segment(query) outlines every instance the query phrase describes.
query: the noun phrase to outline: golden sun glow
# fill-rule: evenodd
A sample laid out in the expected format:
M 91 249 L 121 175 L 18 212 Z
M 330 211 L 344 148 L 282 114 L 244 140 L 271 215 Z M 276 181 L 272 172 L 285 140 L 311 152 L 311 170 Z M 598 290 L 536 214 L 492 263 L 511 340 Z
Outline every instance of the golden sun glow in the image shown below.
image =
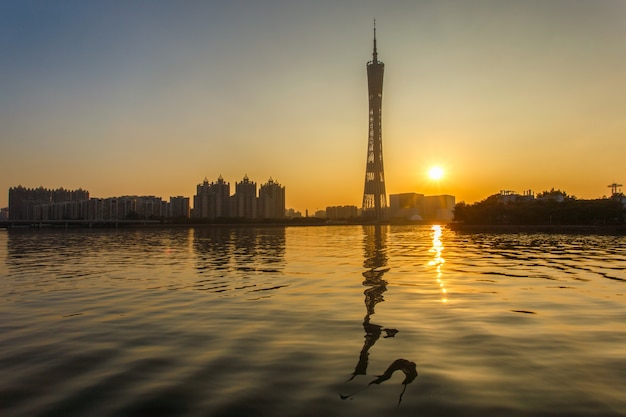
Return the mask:
M 431 167 L 428 173 L 429 178 L 433 180 L 439 180 L 443 177 L 444 173 L 444 172 L 442 168 L 438 166 L 433 166 L 435 167 Z

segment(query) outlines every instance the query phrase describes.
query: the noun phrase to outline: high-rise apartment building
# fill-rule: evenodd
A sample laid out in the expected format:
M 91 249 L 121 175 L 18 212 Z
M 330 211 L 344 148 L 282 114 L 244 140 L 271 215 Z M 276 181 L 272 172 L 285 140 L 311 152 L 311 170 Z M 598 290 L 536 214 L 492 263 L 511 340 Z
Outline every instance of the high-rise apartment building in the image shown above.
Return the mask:
M 281 186 L 278 182 L 275 182 L 271 177 L 266 184 L 261 185 L 259 192 L 258 205 L 258 217 L 261 219 L 280 219 L 285 217 L 285 187 Z
M 194 197 L 193 218 L 209 218 L 209 205 L 210 185 L 206 177 L 203 182 L 197 185 L 197 191 Z
M 232 217 L 251 219 L 257 218 L 257 186 L 256 182 L 251 182 L 246 174 L 242 181 L 235 185 L 236 193 L 232 196 L 233 202 L 233 210 Z
M 223 177 L 220 175 L 217 180 L 217 182 L 211 184 L 211 198 L 209 202 L 210 205 L 209 210 L 209 218 L 221 218 L 230 217 L 229 207 L 230 193 L 230 184 L 224 181 Z
M 230 217 L 229 207 L 230 191 L 230 184 L 224 181 L 223 177 L 220 175 L 216 182 L 209 183 L 206 177 L 202 183 L 197 185 L 197 192 L 194 198 L 194 206 L 193 217 L 197 218 L 212 219 Z

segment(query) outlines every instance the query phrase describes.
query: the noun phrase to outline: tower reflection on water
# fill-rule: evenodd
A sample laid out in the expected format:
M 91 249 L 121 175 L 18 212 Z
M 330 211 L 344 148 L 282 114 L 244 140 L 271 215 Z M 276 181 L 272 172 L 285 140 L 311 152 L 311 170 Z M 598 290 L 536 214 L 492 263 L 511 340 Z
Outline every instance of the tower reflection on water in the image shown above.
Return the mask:
M 394 338 L 399 330 L 381 325 L 372 322 L 371 318 L 375 313 L 375 308 L 377 304 L 384 301 L 383 293 L 387 291 L 387 281 L 382 278 L 389 269 L 387 265 L 388 260 L 386 246 L 386 242 L 389 226 L 381 225 L 363 226 L 364 236 L 364 265 L 365 270 L 362 274 L 364 278 L 363 284 L 366 288 L 364 292 L 365 298 L 366 314 L 363 321 L 363 327 L 365 332 L 364 343 L 359 355 L 359 359 L 354 371 L 348 381 L 352 381 L 357 375 L 367 375 L 370 350 L 384 333 L 383 338 Z M 365 387 L 347 395 L 341 395 L 342 399 L 350 398 L 373 384 L 380 384 L 390 379 L 395 371 L 400 370 L 406 375 L 402 383 L 404 387 L 399 396 L 398 404 L 400 404 L 407 385 L 413 381 L 418 376 L 415 363 L 403 358 L 399 358 L 393 361 L 383 373 L 379 375 Z

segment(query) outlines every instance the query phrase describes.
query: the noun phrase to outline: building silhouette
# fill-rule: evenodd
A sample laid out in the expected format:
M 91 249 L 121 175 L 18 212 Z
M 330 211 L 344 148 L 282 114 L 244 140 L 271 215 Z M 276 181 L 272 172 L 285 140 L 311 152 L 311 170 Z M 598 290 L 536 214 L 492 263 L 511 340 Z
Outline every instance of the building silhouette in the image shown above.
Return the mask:
M 209 208 L 209 200 L 210 188 L 209 183 L 207 178 L 205 177 L 204 181 L 200 184 L 197 185 L 197 191 L 194 197 L 193 213 L 192 217 L 199 218 L 209 218 L 208 206 Z
M 401 220 L 448 223 L 452 221 L 455 204 L 455 197 L 451 195 L 445 195 L 425 196 L 425 194 L 411 193 L 392 194 L 389 196 L 390 200 L 390 218 L 393 220 Z
M 325 218 L 332 220 L 344 220 L 356 218 L 358 215 L 358 207 L 351 205 L 346 205 L 344 206 L 330 206 L 326 207 L 325 214 Z
M 18 187 L 9 188 L 9 199 L 8 220 L 15 221 L 66 221 L 71 220 L 94 221 L 129 220 L 155 220 L 170 217 L 170 203 L 154 196 L 124 196 L 105 198 L 90 198 L 88 191 L 80 189 L 76 190 L 35 188 Z M 172 197 L 173 201 L 179 202 L 179 212 L 182 217 L 189 209 L 189 199 L 182 197 Z
M 385 220 L 387 216 L 387 202 L 384 177 L 382 142 L 382 95 L 384 64 L 378 60 L 376 41 L 376 29 L 374 23 L 373 56 L 372 61 L 367 63 L 367 69 L 369 104 L 369 128 L 368 145 L 362 211 L 363 217 L 378 221 Z
M 84 219 L 91 221 L 139 220 L 157 220 L 162 218 L 169 217 L 170 208 L 169 203 L 156 196 L 121 196 L 105 198 L 91 198 L 88 202 L 88 208 Z
M 27 188 L 20 186 L 9 188 L 9 219 L 14 220 L 25 220 L 59 218 L 62 220 L 67 219 L 79 219 L 83 217 L 83 202 L 89 200 L 89 192 L 81 189 L 75 190 L 67 190 L 63 188 L 53 189 L 47 189 L 43 187 L 33 188 Z
M 180 196 L 170 196 L 169 207 L 169 217 L 174 218 L 190 218 L 190 200 L 188 197 Z
M 285 187 L 276 182 L 271 177 L 266 184 L 261 185 L 259 192 L 258 205 L 258 217 L 261 219 L 279 219 L 285 217 Z
M 230 184 L 224 181 L 223 177 L 220 175 L 216 182 L 209 183 L 206 177 L 202 183 L 197 185 L 197 192 L 194 198 L 194 217 L 199 218 L 218 219 L 216 218 L 230 217 L 229 203 L 230 195 Z
M 197 193 L 194 197 L 194 207 L 192 211 L 193 218 L 210 220 L 232 218 L 249 220 L 260 219 L 281 219 L 286 217 L 285 204 L 285 188 L 270 177 L 266 184 L 261 185 L 257 197 L 257 183 L 252 181 L 245 175 L 242 181 L 235 184 L 235 194 L 230 195 L 230 185 L 220 176 L 216 182 L 210 184 L 207 179 L 197 186 Z
M 233 196 L 233 206 L 234 210 L 232 213 L 232 217 L 247 219 L 257 219 L 257 186 L 256 182 L 250 181 L 247 175 L 245 175 L 242 181 L 235 185 L 236 192 Z

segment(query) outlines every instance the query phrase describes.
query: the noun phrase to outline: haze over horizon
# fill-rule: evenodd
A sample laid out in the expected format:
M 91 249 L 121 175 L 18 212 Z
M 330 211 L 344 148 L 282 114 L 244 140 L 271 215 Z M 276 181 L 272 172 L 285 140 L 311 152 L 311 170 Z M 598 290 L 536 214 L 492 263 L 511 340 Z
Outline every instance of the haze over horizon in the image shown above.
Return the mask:
M 597 198 L 611 193 L 607 185 L 626 180 L 623 159 L 626 154 L 626 2 L 621 0 L 540 0 L 343 1 L 250 1 L 54 2 L 8 0 L 0 5 L 0 208 L 8 205 L 8 188 L 13 186 L 85 189 L 95 198 L 125 195 L 194 196 L 196 185 L 206 177 L 214 182 L 220 174 L 232 187 L 246 175 L 260 185 L 271 177 L 286 187 L 286 207 L 311 213 L 330 205 L 361 205 L 367 148 L 368 120 L 366 65 L 372 54 L 372 19 L 376 19 L 379 60 L 385 63 L 382 133 L 387 193 L 453 194 L 457 201 L 476 202 L 502 189 L 538 192 L 556 187 L 580 198 Z M 440 165 L 446 174 L 439 180 L 428 179 L 431 166 Z

